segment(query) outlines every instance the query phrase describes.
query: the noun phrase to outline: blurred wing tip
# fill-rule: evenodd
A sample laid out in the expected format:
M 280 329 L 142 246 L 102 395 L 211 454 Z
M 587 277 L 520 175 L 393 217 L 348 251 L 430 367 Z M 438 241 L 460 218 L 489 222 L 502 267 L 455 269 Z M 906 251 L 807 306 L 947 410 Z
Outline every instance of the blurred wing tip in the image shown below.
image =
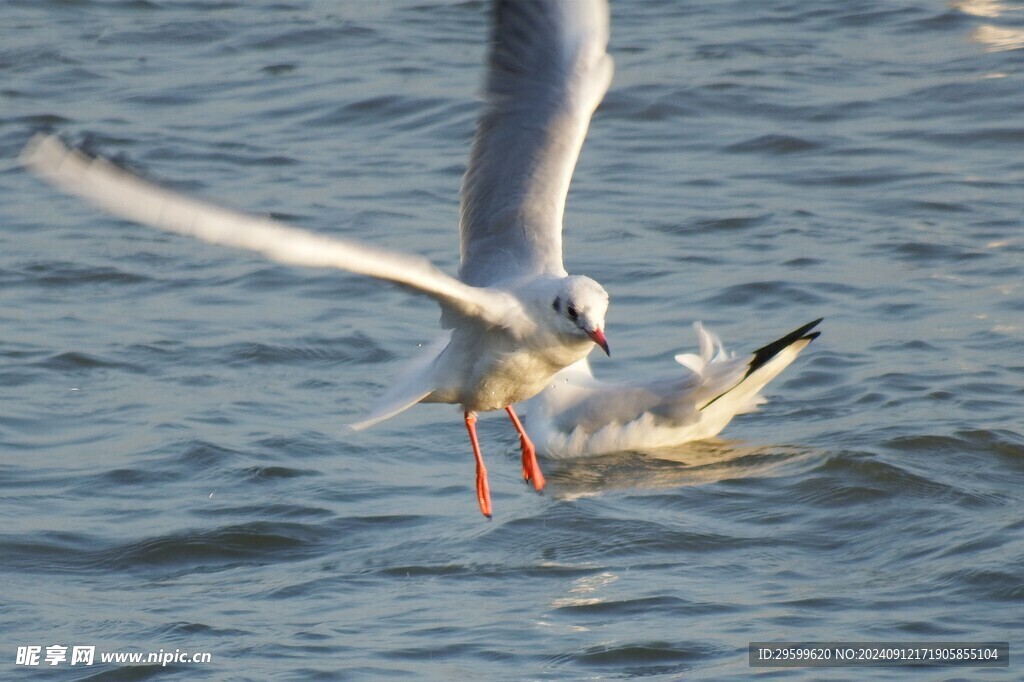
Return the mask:
M 57 136 L 37 131 L 28 141 L 20 153 L 18 159 L 20 164 L 36 171 L 45 173 L 55 171 L 71 151 Z

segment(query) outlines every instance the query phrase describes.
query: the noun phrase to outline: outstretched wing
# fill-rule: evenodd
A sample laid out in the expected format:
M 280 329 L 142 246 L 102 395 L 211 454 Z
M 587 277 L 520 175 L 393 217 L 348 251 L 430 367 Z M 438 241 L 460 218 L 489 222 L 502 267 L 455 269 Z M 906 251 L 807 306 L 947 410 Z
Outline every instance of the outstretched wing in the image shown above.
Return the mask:
M 592 115 L 608 89 L 613 71 L 612 59 L 607 54 L 609 12 L 606 0 L 508 0 L 495 3 L 485 96 L 486 108 L 478 125 L 462 187 L 460 279 L 470 285 L 485 286 L 527 275 L 566 275 L 562 262 L 562 218 L 569 185 Z
M 39 134 L 32 138 L 21 155 L 22 162 L 44 179 L 67 192 L 81 197 L 118 217 L 221 245 L 256 251 L 273 260 L 292 265 L 336 268 L 396 283 L 433 297 L 447 312 L 481 320 L 488 324 L 505 326 L 518 317 L 519 304 L 512 296 L 500 291 L 469 286 L 442 272 L 423 257 L 389 251 L 312 233 L 271 220 L 226 209 L 173 192 L 142 179 L 109 162 L 66 147 L 57 137 Z

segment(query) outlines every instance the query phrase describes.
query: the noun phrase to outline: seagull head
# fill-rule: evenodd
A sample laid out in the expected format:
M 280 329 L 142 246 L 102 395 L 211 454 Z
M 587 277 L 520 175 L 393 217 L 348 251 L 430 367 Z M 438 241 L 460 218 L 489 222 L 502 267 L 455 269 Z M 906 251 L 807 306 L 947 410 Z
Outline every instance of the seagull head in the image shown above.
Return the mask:
M 558 325 L 571 335 L 588 337 L 610 356 L 610 350 L 604 334 L 605 317 L 609 301 L 608 295 L 602 286 L 592 279 L 584 276 L 567 276 L 561 283 L 550 305 L 558 319 Z

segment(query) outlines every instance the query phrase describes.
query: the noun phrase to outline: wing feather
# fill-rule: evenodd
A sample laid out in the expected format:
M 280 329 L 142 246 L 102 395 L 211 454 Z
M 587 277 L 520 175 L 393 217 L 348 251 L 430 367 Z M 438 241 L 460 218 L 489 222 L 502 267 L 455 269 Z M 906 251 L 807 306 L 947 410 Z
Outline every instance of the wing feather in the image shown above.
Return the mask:
M 278 222 L 226 209 L 176 193 L 142 179 L 103 159 L 91 157 L 78 150 L 69 149 L 57 137 L 39 134 L 33 138 L 22 153 L 20 161 L 44 179 L 67 192 L 76 195 L 121 218 L 217 244 L 259 252 L 270 259 L 290 265 L 336 268 L 396 283 L 433 297 L 447 313 L 480 320 L 493 325 L 508 326 L 518 319 L 519 303 L 506 292 L 469 286 L 442 272 L 423 257 L 390 251 L 313 233 Z
M 593 112 L 603 98 L 612 78 L 612 59 L 607 55 L 609 12 L 606 0 L 514 0 L 495 3 L 485 96 L 485 110 L 479 121 L 462 187 L 460 279 L 469 284 L 481 286 L 529 275 L 565 276 L 562 260 L 562 218 L 569 185 Z

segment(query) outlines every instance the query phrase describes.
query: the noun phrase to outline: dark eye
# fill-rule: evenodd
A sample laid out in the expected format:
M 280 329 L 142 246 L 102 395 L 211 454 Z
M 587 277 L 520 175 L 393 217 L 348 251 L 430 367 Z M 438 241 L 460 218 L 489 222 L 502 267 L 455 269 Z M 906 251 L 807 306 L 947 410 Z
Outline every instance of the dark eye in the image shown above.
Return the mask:
M 567 313 L 570 319 L 574 321 L 578 319 L 578 311 L 574 305 L 570 304 L 567 308 Z
M 553 309 L 557 312 L 561 312 L 561 301 L 560 297 L 556 297 L 552 305 Z

